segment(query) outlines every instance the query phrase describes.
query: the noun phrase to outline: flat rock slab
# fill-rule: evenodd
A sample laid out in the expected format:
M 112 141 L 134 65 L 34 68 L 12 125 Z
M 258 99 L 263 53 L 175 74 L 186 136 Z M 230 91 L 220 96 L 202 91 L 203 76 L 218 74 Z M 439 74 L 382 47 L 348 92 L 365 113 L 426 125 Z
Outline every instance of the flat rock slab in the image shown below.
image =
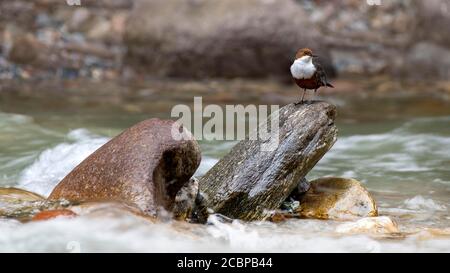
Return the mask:
M 337 130 L 334 124 L 337 109 L 332 104 L 318 102 L 308 102 L 298 105 L 290 104 L 280 109 L 277 113 L 273 113 L 269 119 L 279 118 L 279 131 L 271 130 L 269 140 L 244 140 L 240 142 L 208 172 L 200 180 L 200 189 L 206 199 L 207 206 L 216 212 L 230 217 L 245 220 L 261 220 L 269 216 L 272 210 L 278 209 L 298 184 L 313 167 L 331 147 L 336 141 Z M 278 145 L 274 145 L 272 149 L 261 149 L 262 145 L 270 142 L 274 138 L 278 138 Z M 265 129 L 266 124 L 260 124 L 260 131 L 262 125 Z
M 126 130 L 101 147 L 81 163 L 58 184 L 50 195 L 48 199 L 66 199 L 72 201 L 95 201 L 120 202 L 137 207 L 147 215 L 157 216 L 160 208 L 171 211 L 173 207 L 176 194 L 184 184 L 188 182 L 200 163 L 201 158 L 200 149 L 197 142 L 188 131 L 171 120 L 150 119 L 141 122 Z M 182 132 L 184 136 L 181 140 L 173 139 L 172 134 L 172 126 L 178 126 Z
M 10 204 L 27 202 L 40 201 L 44 201 L 45 199 L 44 197 L 32 192 L 25 190 L 12 187 L 8 188 L 0 188 L 0 204 L 6 204 L 6 203 Z
M 48 201 L 43 197 L 35 193 L 20 189 L 11 187 L 9 188 L 0 188 L 0 218 L 10 218 L 18 220 L 23 222 L 27 222 L 33 218 L 35 214 L 41 211 L 46 210 L 62 209 L 69 206 L 69 202 L 62 200 L 58 200 Z
M 377 207 L 375 201 L 368 191 L 364 188 L 360 182 L 354 179 L 333 177 L 320 178 L 311 182 L 310 189 L 300 199 L 300 206 L 297 212 L 301 217 L 324 219 L 349 219 L 357 217 L 372 217 L 378 215 Z

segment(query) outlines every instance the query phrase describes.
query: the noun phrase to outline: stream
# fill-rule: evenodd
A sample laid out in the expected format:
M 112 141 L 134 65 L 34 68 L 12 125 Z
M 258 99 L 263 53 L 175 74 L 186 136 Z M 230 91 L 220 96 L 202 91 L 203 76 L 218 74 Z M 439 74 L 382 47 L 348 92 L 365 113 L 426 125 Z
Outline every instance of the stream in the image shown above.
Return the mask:
M 310 180 L 325 176 L 351 177 L 361 181 L 376 199 L 380 215 L 389 216 L 398 223 L 401 235 L 342 234 L 336 231 L 343 222 L 322 220 L 292 219 L 281 223 L 261 222 L 245 223 L 238 221 L 224 224 L 211 215 L 208 225 L 190 225 L 171 221 L 154 224 L 137 217 L 119 211 L 110 214 L 67 219 L 63 218 L 40 222 L 21 223 L 12 219 L 0 219 L 0 251 L 29 252 L 94 252 L 98 251 L 141 252 L 208 252 L 212 251 L 301 252 L 450 252 L 450 146 L 450 103 L 438 99 L 416 95 L 385 98 L 355 98 L 335 95 L 320 98 L 336 104 L 338 108 L 338 141 L 307 176 Z M 47 196 L 56 184 L 81 161 L 103 144 L 126 128 L 144 119 L 154 117 L 169 117 L 171 106 L 179 102 L 173 99 L 162 101 L 131 102 L 127 108 L 106 105 L 84 104 L 74 106 L 72 101 L 60 101 L 58 106 L 17 98 L 10 98 L 0 102 L 0 187 L 12 186 L 29 190 Z M 200 141 L 203 159 L 195 176 L 201 176 L 229 151 L 236 141 Z M 148 106 L 142 112 L 138 106 L 143 103 Z

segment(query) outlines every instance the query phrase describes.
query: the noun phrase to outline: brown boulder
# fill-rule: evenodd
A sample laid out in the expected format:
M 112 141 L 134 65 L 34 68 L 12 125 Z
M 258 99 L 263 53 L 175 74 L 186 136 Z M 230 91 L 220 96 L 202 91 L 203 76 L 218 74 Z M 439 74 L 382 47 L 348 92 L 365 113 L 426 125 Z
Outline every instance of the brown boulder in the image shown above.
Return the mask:
M 8 59 L 12 62 L 19 64 L 33 64 L 37 62 L 39 55 L 39 51 L 43 48 L 33 35 L 28 33 L 29 34 L 18 35 L 14 41 L 13 41 L 8 55 Z
M 156 216 L 160 207 L 172 211 L 176 194 L 184 184 L 188 182 L 200 163 L 201 156 L 199 146 L 191 134 L 183 128 L 184 140 L 175 140 L 171 135 L 172 126 L 180 126 L 171 120 L 149 119 L 133 126 L 111 140 L 96 151 L 81 163 L 58 184 L 50 195 L 48 199 L 63 199 L 81 201 L 115 201 L 138 207 L 146 214 Z
M 378 212 L 376 204 L 373 198 L 367 190 L 362 186 L 360 182 L 354 179 L 331 177 L 326 177 L 311 181 L 311 185 L 309 189 L 300 199 L 300 206 L 296 212 L 302 217 L 324 219 L 349 219 L 357 217 L 370 217 L 377 216 Z

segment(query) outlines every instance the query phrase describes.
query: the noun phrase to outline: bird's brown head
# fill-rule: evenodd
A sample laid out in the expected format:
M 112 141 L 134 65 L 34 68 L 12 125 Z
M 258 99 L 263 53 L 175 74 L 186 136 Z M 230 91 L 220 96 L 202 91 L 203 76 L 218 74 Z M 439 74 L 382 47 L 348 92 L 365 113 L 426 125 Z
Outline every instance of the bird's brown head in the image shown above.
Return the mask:
M 301 48 L 303 49 L 299 49 L 296 55 L 296 59 L 298 59 L 304 56 L 318 57 L 315 55 L 313 55 L 313 53 L 311 49 L 307 48 Z

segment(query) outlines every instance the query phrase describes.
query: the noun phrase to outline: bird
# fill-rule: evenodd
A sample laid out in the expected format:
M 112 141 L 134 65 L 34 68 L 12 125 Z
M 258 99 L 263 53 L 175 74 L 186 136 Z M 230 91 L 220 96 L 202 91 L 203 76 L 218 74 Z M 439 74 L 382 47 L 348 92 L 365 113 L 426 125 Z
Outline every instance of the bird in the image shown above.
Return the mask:
M 302 103 L 307 89 L 317 91 L 321 86 L 335 88 L 332 84 L 327 81 L 327 76 L 325 70 L 317 59 L 318 56 L 313 54 L 312 50 L 308 48 L 303 48 L 298 50 L 296 54 L 295 59 L 290 68 L 291 74 L 295 82 L 299 87 L 303 89 L 303 94 L 301 99 L 299 102 L 295 103 L 296 105 Z

